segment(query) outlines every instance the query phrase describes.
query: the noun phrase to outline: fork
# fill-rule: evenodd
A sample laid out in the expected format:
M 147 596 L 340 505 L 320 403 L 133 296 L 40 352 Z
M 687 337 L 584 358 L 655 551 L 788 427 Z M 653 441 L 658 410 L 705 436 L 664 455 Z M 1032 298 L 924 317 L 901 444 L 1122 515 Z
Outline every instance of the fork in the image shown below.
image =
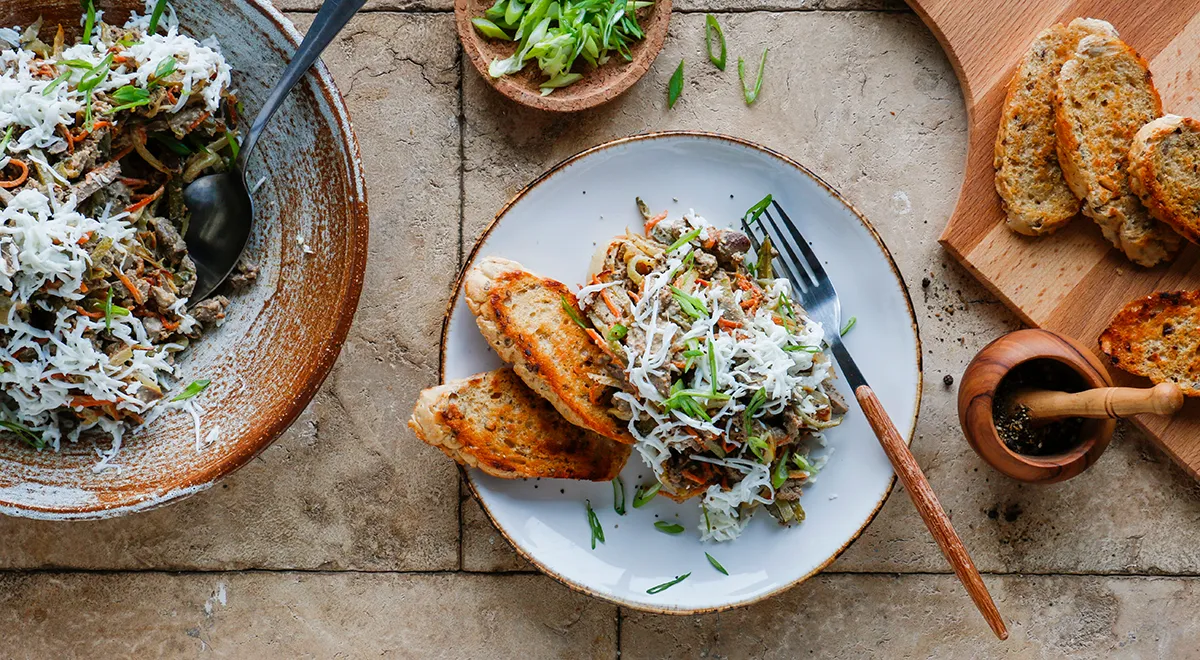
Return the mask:
M 853 389 L 854 395 L 895 470 L 932 535 L 988 624 L 1002 641 L 1008 637 L 1006 626 L 964 545 L 955 531 L 915 458 L 846 348 L 839 333 L 841 312 L 840 300 L 828 275 L 808 243 L 779 203 L 774 200 L 761 214 L 758 220 L 743 218 L 742 225 L 756 252 L 761 252 L 763 240 L 768 237 L 778 251 L 772 261 L 800 292 L 799 299 L 808 316 L 827 329 L 826 340 L 846 380 Z M 771 209 L 781 218 L 782 223 L 776 221 Z M 762 229 L 756 233 L 754 224 Z

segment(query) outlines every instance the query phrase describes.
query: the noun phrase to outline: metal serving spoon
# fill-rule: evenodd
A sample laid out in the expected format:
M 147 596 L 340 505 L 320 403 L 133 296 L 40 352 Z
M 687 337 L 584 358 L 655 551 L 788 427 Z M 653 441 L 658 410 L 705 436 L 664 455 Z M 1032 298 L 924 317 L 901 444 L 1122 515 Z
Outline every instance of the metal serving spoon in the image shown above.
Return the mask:
M 209 296 L 230 274 L 240 259 L 248 240 L 254 216 L 254 206 L 245 177 L 248 160 L 268 122 L 294 87 L 355 13 L 365 4 L 366 0 L 325 0 L 309 30 L 285 70 L 282 77 L 258 113 L 242 145 L 235 166 L 228 171 L 198 178 L 184 189 L 184 200 L 191 217 L 185 239 L 189 254 L 196 265 L 197 280 L 192 299 L 200 300 Z

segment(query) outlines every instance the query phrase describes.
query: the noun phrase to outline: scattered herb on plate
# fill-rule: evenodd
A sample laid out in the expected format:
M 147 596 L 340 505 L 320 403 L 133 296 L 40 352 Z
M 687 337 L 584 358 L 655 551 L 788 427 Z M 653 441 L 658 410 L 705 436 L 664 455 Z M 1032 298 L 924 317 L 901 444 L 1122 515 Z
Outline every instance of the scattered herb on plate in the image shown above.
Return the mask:
M 647 489 L 640 486 L 635 490 L 635 496 L 633 502 L 634 508 L 641 508 L 654 498 L 662 487 L 661 483 L 656 483 Z
M 766 210 L 773 200 L 773 196 L 768 193 L 764 198 L 748 209 L 744 215 L 745 220 L 747 224 L 754 224 Z
M 626 500 L 624 483 L 620 477 L 617 477 L 612 480 L 612 484 L 614 493 L 614 509 L 617 514 L 622 516 L 626 514 Z
M 654 527 L 661 532 L 668 534 L 675 535 L 682 533 L 685 529 L 682 525 L 661 520 L 654 522 Z
M 729 575 L 728 571 L 721 565 L 719 561 L 715 559 L 712 555 L 706 552 L 705 555 L 711 565 L 718 571 L 723 574 L 727 576 Z
M 646 590 L 646 593 L 651 594 L 656 594 L 666 590 L 667 589 L 678 584 L 688 578 L 691 574 L 690 572 L 677 577 L 673 580 L 657 585 Z
M 605 543 L 604 533 L 597 515 L 590 504 L 590 500 L 585 500 L 587 515 L 591 533 L 591 549 L 595 550 L 597 540 L 602 543 Z
M 171 399 L 172 402 L 182 401 L 194 397 L 206 389 L 212 382 L 208 379 L 199 379 L 189 384 L 182 392 Z
M 857 320 L 855 316 L 852 316 L 848 321 L 844 327 L 840 331 L 840 336 L 845 336 L 856 324 Z

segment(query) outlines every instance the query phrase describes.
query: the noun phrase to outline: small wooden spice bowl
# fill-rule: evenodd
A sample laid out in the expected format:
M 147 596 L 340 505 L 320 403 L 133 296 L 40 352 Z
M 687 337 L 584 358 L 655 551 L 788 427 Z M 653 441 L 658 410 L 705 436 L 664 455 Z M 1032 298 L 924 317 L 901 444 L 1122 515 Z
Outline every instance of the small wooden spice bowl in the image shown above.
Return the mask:
M 484 79 L 503 95 L 523 105 L 537 109 L 556 112 L 574 112 L 598 106 L 615 98 L 632 86 L 646 73 L 662 48 L 666 38 L 672 9 L 672 0 L 656 0 L 654 4 L 638 11 L 637 19 L 646 37 L 630 46 L 631 62 L 614 53 L 607 63 L 597 68 L 579 72 L 585 74 L 581 80 L 545 96 L 541 95 L 540 83 L 546 79 L 532 59 L 520 73 L 494 78 L 487 73 L 492 60 L 510 57 L 516 50 L 516 43 L 485 37 L 472 25 L 471 19 L 483 17 L 485 12 L 494 3 L 488 0 L 455 0 L 456 26 L 464 51 Z
M 1020 481 L 1032 483 L 1053 483 L 1074 477 L 1094 463 L 1108 446 L 1116 426 L 1116 419 L 1085 419 L 1078 432 L 1078 441 L 1062 453 L 1039 456 L 1018 453 L 1009 448 L 999 434 L 993 412 L 996 393 L 1003 379 L 1016 367 L 1038 360 L 1050 360 L 1066 366 L 1079 376 L 1088 389 L 1113 386 L 1112 379 L 1102 362 L 1088 349 L 1073 339 L 1041 329 L 1024 329 L 1000 337 L 981 350 L 969 365 L 961 380 L 958 399 L 958 408 L 961 426 L 968 442 L 980 457 L 1003 474 Z

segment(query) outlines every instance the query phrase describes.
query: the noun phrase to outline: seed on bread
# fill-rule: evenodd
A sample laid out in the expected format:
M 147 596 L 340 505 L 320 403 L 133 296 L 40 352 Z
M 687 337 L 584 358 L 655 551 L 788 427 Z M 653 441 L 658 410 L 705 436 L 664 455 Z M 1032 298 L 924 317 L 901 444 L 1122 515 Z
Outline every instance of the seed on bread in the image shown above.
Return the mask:
M 1099 225 L 1106 239 L 1139 265 L 1152 266 L 1172 259 L 1179 250 L 1181 239 L 1169 226 L 1153 218 L 1130 187 L 1128 172 L 1129 150 L 1138 129 L 1162 114 L 1162 105 L 1145 60 L 1116 36 L 1096 34 L 1085 37 L 1060 71 L 1055 92 L 1055 134 L 1060 165 L 1071 190 L 1084 201 L 1082 211 Z
M 631 448 L 569 423 L 544 399 L 534 392 L 508 367 L 423 390 L 409 422 L 419 439 L 439 449 L 460 464 L 478 468 L 490 475 L 502 478 L 558 478 L 607 481 L 618 475 L 631 453 Z
M 1112 25 L 1100 20 L 1077 18 L 1068 25 L 1056 24 L 1038 35 L 1020 62 L 1008 88 L 994 151 L 995 185 L 1006 214 L 1006 226 L 1015 232 L 1033 236 L 1051 233 L 1071 220 L 1080 211 L 1080 203 L 1067 184 L 1058 161 L 1054 131 L 1053 93 L 1060 70 L 1084 37 L 1094 34 L 1117 35 Z
M 1168 114 L 1145 125 L 1136 133 L 1130 152 L 1129 174 L 1131 187 L 1154 217 L 1168 224 L 1190 241 L 1200 243 L 1200 121 Z
M 1200 347 L 1200 291 L 1157 292 L 1129 303 L 1118 312 L 1109 326 L 1099 337 L 1101 351 L 1109 356 L 1112 363 L 1125 371 L 1150 378 L 1154 383 L 1171 382 L 1178 384 L 1186 396 L 1200 396 L 1200 355 L 1196 354 Z

